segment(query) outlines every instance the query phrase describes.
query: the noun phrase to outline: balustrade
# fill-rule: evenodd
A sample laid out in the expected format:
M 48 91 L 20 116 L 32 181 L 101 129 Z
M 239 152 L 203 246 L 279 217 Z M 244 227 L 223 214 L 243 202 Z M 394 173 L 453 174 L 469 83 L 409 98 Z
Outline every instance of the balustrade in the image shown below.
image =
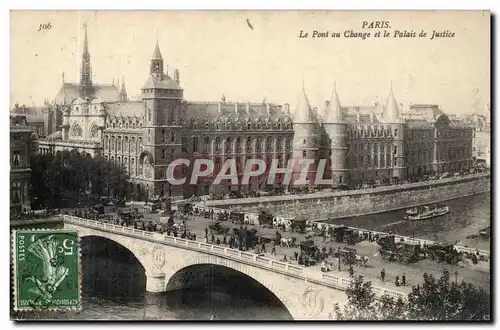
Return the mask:
M 271 259 L 257 255 L 253 253 L 245 252 L 211 244 L 193 241 L 166 235 L 153 235 L 156 233 L 136 229 L 109 224 L 98 221 L 90 220 L 67 215 L 63 215 L 63 219 L 68 222 L 87 227 L 99 229 L 102 228 L 120 233 L 126 232 L 139 237 L 151 237 L 161 242 L 179 246 L 181 248 L 186 245 L 199 250 L 205 253 L 221 254 L 242 259 L 246 262 L 250 262 L 257 265 L 263 266 L 282 271 L 298 274 L 303 273 L 304 268 L 299 266 Z M 346 289 L 351 283 L 351 279 L 341 278 L 327 274 L 323 274 L 316 279 L 314 277 L 309 280 L 318 281 L 325 281 L 325 284 L 335 284 L 342 289 Z M 378 297 L 387 294 L 396 298 L 405 296 L 404 293 L 384 289 L 377 287 L 372 287 Z

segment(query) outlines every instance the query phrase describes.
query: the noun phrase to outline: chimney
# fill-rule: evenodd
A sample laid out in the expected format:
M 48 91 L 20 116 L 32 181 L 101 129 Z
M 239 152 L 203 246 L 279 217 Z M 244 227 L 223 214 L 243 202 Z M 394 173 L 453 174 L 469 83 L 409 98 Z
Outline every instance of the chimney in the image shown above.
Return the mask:
M 180 80 L 179 71 L 178 69 L 175 69 L 174 74 L 174 79 L 177 84 L 180 84 Z

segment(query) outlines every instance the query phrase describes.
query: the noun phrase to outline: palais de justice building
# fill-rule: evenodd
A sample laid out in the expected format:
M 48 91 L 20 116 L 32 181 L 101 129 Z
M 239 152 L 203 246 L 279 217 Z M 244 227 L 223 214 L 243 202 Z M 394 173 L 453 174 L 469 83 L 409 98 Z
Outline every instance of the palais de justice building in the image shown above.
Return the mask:
M 402 179 L 438 172 L 455 171 L 469 168 L 472 164 L 472 129 L 463 122 L 452 120 L 436 105 L 412 105 L 405 114 L 397 102 L 391 86 L 386 103 L 372 106 L 343 106 L 334 86 L 331 98 L 321 109 L 312 108 L 303 87 L 297 104 L 291 110 L 288 104 L 229 102 L 224 98 L 215 102 L 193 102 L 184 100 L 178 69 L 171 75 L 165 71 L 164 62 L 158 42 L 155 47 L 141 92 L 141 101 L 129 101 L 123 80 L 121 86 L 93 84 L 86 30 L 79 84 L 64 82 L 53 103 L 46 105 L 44 122 L 47 138 L 40 140 L 40 152 L 52 153 L 73 148 L 93 156 L 100 155 L 122 167 L 133 179 L 135 193 L 144 198 L 171 196 L 176 197 L 251 188 L 256 189 L 265 185 L 265 178 L 255 178 L 248 186 L 232 185 L 227 179 L 220 185 L 210 185 L 210 180 L 197 185 L 171 186 L 166 179 L 166 168 L 171 161 L 178 158 L 211 158 L 215 163 L 215 174 L 227 158 L 236 159 L 239 172 L 243 170 L 246 159 L 256 158 L 266 160 L 279 159 L 281 167 L 285 167 L 289 159 L 327 159 L 325 177 L 330 178 L 331 186 L 354 185 L 373 180 L 391 179 L 395 177 Z M 314 178 L 316 168 L 311 166 L 307 177 Z M 278 178 L 274 185 L 280 186 L 282 178 Z

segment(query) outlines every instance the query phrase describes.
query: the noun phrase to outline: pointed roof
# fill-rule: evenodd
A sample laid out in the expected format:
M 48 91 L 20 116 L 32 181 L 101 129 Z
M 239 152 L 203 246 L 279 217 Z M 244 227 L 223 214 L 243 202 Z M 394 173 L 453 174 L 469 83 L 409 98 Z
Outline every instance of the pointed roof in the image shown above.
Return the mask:
M 125 86 L 125 82 L 124 77 L 123 75 L 122 77 L 121 92 L 124 92 L 126 90 Z
M 299 100 L 297 104 L 296 108 L 292 116 L 293 123 L 316 123 L 317 119 L 314 113 L 311 108 L 308 98 L 306 94 L 304 85 L 303 85 Z
M 399 107 L 394 95 L 392 85 L 392 81 L 391 83 L 390 92 L 384 107 L 383 116 L 386 121 L 389 120 L 396 120 L 400 118 Z
M 157 41 L 154 51 L 152 59 L 155 60 L 163 60 L 161 52 L 159 46 L 158 41 Z
M 83 24 L 84 32 L 84 39 L 83 54 L 87 54 L 88 52 L 88 46 L 87 29 L 87 24 L 85 24 L 87 23 Z
M 336 83 L 334 83 L 334 88 L 331 99 L 330 100 L 325 110 L 323 122 L 326 123 L 334 123 L 339 122 L 343 120 L 342 108 L 341 105 L 336 89 Z
M 172 78 L 165 74 L 159 75 L 161 76 L 155 76 L 152 74 L 150 74 L 148 79 L 144 86 L 140 89 L 164 89 L 179 90 L 183 90 Z

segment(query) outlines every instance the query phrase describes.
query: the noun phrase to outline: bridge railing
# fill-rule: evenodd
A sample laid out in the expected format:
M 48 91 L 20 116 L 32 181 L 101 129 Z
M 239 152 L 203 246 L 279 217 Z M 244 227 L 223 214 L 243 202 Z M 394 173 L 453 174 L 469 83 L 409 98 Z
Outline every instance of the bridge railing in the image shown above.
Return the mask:
M 99 230 L 103 229 L 110 232 L 135 237 L 139 239 L 144 238 L 165 244 L 180 248 L 186 248 L 201 252 L 219 256 L 225 256 L 239 260 L 248 264 L 256 266 L 260 268 L 269 269 L 303 277 L 308 280 L 333 286 L 339 289 L 344 290 L 350 286 L 351 279 L 320 272 L 307 268 L 276 260 L 270 259 L 264 256 L 245 251 L 241 251 L 225 247 L 162 234 L 116 225 L 103 222 L 66 215 L 62 215 L 63 221 L 68 223 Z M 391 290 L 384 288 L 372 286 L 377 297 L 387 294 L 395 298 L 402 297 L 406 297 L 405 293 Z

